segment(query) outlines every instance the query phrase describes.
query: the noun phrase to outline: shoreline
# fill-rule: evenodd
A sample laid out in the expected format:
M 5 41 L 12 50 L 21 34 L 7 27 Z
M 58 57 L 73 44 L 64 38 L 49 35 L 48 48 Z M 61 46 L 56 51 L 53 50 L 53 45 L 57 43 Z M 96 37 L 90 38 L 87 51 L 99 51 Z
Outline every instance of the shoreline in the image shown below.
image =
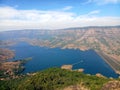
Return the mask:
M 117 62 L 116 64 L 116 60 L 110 57 L 103 53 L 99 51 L 96 51 L 95 49 L 95 51 L 107 64 L 114 70 L 116 74 L 120 75 L 120 66 Z

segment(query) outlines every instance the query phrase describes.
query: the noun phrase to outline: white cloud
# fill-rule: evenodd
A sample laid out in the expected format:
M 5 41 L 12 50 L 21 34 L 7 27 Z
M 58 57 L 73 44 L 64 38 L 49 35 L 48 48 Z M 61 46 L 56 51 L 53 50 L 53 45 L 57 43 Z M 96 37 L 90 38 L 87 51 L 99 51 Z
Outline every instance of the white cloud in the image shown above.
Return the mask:
M 67 6 L 63 8 L 63 11 L 70 10 L 74 7 L 71 6 Z
M 74 13 L 63 11 L 50 11 L 34 10 L 18 10 L 12 7 L 0 7 L 0 13 L 1 11 L 0 20 L 0 31 L 7 30 L 24 29 L 35 29 L 33 28 L 42 29 L 57 29 L 61 28 L 74 27 L 89 26 L 93 26 L 98 25 L 96 26 L 107 25 L 119 25 L 120 23 L 120 17 L 97 17 L 97 13 L 98 15 L 100 12 L 99 10 L 95 10 L 87 13 L 88 14 L 81 15 L 77 15 Z
M 92 11 L 88 14 L 92 15 L 90 14 L 97 14 L 101 12 L 98 10 L 93 10 L 95 11 Z
M 86 14 L 84 14 L 77 17 L 82 17 L 80 18 L 84 17 L 82 18 L 86 17 L 90 17 L 88 18 L 93 17 L 94 17 L 101 12 L 99 11 L 101 10 L 96 10 L 89 12 Z
M 99 5 L 110 4 L 116 4 L 120 2 L 120 0 L 89 0 L 86 2 L 82 4 L 84 4 L 95 3 Z

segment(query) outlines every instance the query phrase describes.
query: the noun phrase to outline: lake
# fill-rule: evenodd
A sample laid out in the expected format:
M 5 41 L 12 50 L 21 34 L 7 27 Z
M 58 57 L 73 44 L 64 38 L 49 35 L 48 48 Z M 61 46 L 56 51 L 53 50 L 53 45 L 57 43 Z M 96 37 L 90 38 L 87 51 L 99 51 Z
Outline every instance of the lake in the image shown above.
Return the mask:
M 32 57 L 32 60 L 28 61 L 24 66 L 25 66 L 25 70 L 21 73 L 25 73 L 34 72 L 46 69 L 52 67 L 60 67 L 65 64 L 73 64 L 79 62 L 81 62 L 73 66 L 73 69 L 77 69 L 82 68 L 84 69 L 84 73 L 90 74 L 94 74 L 99 73 L 103 74 L 104 76 L 117 78 L 118 76 L 114 71 L 100 56 L 93 50 L 82 51 L 78 49 L 74 50 L 75 49 L 68 49 L 52 48 L 36 46 L 33 46 L 27 43 L 23 42 L 22 42 L 13 46 L 7 47 L 13 50 L 15 50 L 15 59 L 13 60 L 21 59 L 29 57 Z

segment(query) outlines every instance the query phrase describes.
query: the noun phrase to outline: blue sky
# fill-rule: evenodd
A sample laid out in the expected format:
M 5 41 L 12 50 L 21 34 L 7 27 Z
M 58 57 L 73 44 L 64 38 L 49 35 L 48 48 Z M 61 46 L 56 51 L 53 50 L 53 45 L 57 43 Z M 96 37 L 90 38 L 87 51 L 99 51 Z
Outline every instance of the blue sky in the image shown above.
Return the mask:
M 56 29 L 72 27 L 94 26 L 109 26 L 120 25 L 120 0 L 0 0 L 0 31 L 8 30 L 25 29 Z

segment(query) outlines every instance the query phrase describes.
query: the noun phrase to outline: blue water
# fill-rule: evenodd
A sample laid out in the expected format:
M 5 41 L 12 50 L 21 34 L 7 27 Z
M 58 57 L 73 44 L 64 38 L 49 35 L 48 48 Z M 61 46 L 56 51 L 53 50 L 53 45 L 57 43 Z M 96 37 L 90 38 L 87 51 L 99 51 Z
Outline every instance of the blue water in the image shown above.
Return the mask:
M 80 63 L 73 66 L 73 69 L 77 69 L 82 68 L 84 69 L 84 73 L 91 74 L 101 73 L 102 74 L 105 76 L 110 77 L 114 77 L 114 78 L 118 77 L 118 76 L 108 64 L 93 50 L 81 51 L 77 49 L 78 50 L 70 49 L 65 49 L 55 48 L 41 47 L 37 46 L 33 46 L 27 43 L 23 42 L 22 42 L 8 48 L 15 50 L 15 60 L 17 59 L 21 59 L 29 57 L 32 57 L 32 60 L 28 61 L 25 65 L 25 69 L 22 73 L 34 72 L 46 69 L 52 67 L 60 67 L 65 64 L 73 64 L 79 62 L 81 62 Z

